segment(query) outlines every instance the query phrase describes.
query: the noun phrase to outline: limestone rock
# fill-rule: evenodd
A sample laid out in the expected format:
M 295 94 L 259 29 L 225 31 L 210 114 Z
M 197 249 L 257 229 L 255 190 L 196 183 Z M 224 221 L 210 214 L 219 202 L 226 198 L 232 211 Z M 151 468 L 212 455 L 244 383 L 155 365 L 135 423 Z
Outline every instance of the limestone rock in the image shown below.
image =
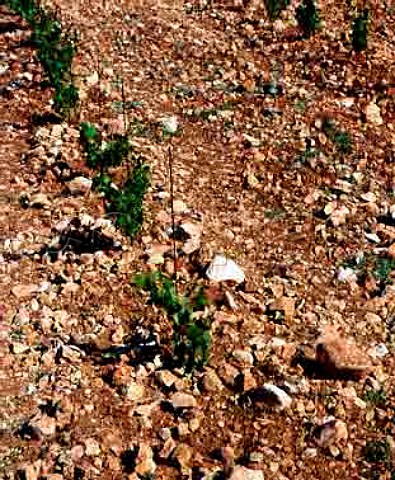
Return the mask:
M 92 186 L 92 180 L 88 178 L 80 176 L 79 176 L 70 181 L 67 185 L 72 195 L 83 195 L 90 191 Z
M 143 400 L 145 395 L 145 386 L 134 381 L 130 381 L 124 388 L 124 389 L 126 396 L 130 401 L 134 402 L 138 402 Z
M 174 393 L 171 397 L 170 402 L 175 409 L 182 408 L 193 408 L 197 406 L 197 404 L 196 400 L 192 395 L 180 392 L 176 392 L 178 393 Z
M 44 194 L 39 193 L 32 196 L 29 202 L 29 206 L 33 208 L 44 208 L 49 207 L 51 203 L 50 202 L 48 198 L 45 194 Z
M 272 408 L 276 410 L 282 410 L 289 407 L 292 403 L 292 399 L 285 391 L 273 384 L 268 383 L 260 387 L 256 388 L 246 392 L 246 396 L 252 401 L 253 405 L 260 407 L 268 407 Z
M 185 233 L 188 237 L 182 248 L 183 252 L 188 255 L 198 250 L 201 245 L 202 225 L 190 222 L 187 222 L 180 225 L 180 227 Z
M 206 272 L 206 276 L 207 276 L 209 280 L 217 282 L 226 281 L 233 281 L 238 284 L 245 282 L 245 275 L 243 271 L 233 260 L 222 255 L 215 255 Z
M 99 456 L 101 452 L 101 449 L 99 444 L 96 440 L 92 438 L 89 438 L 84 441 L 85 447 L 85 454 L 88 456 Z
M 254 358 L 251 352 L 247 350 L 239 349 L 237 349 L 233 351 L 233 356 L 239 363 L 243 365 L 252 366 L 254 362 Z
M 316 361 L 321 366 L 325 373 L 335 376 L 340 375 L 344 375 L 353 377 L 359 379 L 369 372 L 372 366 L 371 360 L 365 352 L 355 342 L 352 338 L 341 336 L 333 327 L 329 327 L 317 341 L 315 346 L 316 352 Z

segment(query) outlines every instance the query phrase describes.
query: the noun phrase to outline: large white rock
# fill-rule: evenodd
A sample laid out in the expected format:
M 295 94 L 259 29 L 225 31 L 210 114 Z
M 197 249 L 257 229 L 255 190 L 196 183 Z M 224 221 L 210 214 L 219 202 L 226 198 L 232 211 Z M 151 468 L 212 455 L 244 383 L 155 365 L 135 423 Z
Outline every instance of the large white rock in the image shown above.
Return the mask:
M 245 275 L 242 269 L 231 259 L 223 255 L 217 254 L 212 261 L 206 272 L 207 279 L 218 282 L 225 281 L 233 281 L 239 284 L 245 282 Z

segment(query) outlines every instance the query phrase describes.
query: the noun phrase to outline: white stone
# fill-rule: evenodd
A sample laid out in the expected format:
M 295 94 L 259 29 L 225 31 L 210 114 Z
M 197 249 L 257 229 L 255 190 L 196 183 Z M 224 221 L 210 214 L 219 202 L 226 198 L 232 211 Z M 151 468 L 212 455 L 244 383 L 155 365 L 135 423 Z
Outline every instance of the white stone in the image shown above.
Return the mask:
M 384 343 L 381 343 L 377 345 L 370 351 L 370 355 L 374 358 L 382 358 L 386 356 L 389 352 L 388 348 L 387 347 Z
M 2 75 L 8 71 L 9 67 L 7 64 L 3 63 L 0 64 L 0 65 L 0 75 Z
M 170 388 L 178 379 L 178 377 L 168 370 L 161 370 L 156 373 L 156 378 L 160 385 Z
M 341 267 L 338 272 L 337 277 L 337 279 L 341 282 L 356 282 L 358 278 L 356 273 L 353 269 L 348 267 L 346 268 Z
M 68 183 L 68 187 L 72 195 L 83 195 L 90 191 L 92 186 L 92 180 L 88 178 L 80 176 L 75 178 Z
M 377 199 L 376 195 L 372 192 L 366 192 L 368 193 L 361 194 L 361 199 L 369 203 L 375 203 Z
M 93 438 L 89 438 L 85 440 L 85 454 L 88 456 L 96 456 L 100 455 L 101 451 L 99 443 L 94 439 Z
M 214 258 L 208 268 L 206 274 L 209 280 L 218 282 L 225 281 L 233 281 L 239 284 L 245 282 L 245 275 L 243 271 L 233 260 L 222 255 L 218 254 Z
M 381 241 L 378 235 L 374 233 L 365 233 L 365 237 L 370 241 L 373 243 L 380 244 Z
M 172 117 L 168 117 L 162 118 L 162 125 L 165 132 L 171 134 L 175 134 L 177 131 L 179 127 L 177 119 L 175 116 L 170 116 Z
M 61 233 L 68 229 L 70 224 L 70 220 L 68 219 L 63 219 L 54 226 L 54 230 L 59 233 Z

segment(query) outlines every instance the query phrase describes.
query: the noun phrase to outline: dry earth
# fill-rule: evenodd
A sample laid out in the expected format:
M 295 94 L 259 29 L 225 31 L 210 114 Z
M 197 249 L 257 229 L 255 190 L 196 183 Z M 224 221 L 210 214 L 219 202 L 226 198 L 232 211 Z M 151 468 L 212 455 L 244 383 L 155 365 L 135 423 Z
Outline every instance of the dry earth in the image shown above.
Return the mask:
M 64 26 L 78 29 L 80 40 L 74 70 L 81 93 L 81 109 L 67 124 L 34 126 L 33 115 L 48 111 L 51 92 L 40 88 L 41 71 L 33 49 L 21 41 L 29 37 L 28 25 L 0 6 L 0 264 L 1 382 L 0 478 L 51 479 L 215 479 L 395 479 L 395 400 L 395 267 L 395 7 L 375 3 L 368 52 L 359 55 L 350 50 L 350 7 L 344 1 L 321 4 L 324 28 L 309 40 L 300 39 L 294 20 L 295 1 L 273 26 L 261 5 L 236 6 L 229 2 L 88 1 L 45 1 L 49 9 L 57 12 Z M 202 226 L 198 263 L 205 266 L 217 252 L 231 257 L 245 271 L 246 281 L 240 288 L 218 286 L 229 294 L 216 304 L 212 331 L 213 345 L 207 367 L 189 376 L 167 369 L 166 356 L 171 350 L 171 325 L 161 310 L 146 304 L 146 295 L 130 285 L 135 273 L 159 267 L 170 273 L 172 245 L 164 231 L 171 225 L 169 193 L 169 146 L 172 151 L 177 220 Z M 95 122 L 102 130 L 124 130 L 125 116 L 115 110 L 122 100 L 119 78 L 124 82 L 126 100 L 133 102 L 127 116 L 135 147 L 152 167 L 152 186 L 146 197 L 144 230 L 132 242 L 107 224 L 105 233 L 122 245 L 102 252 L 64 250 L 55 259 L 45 253 L 65 224 L 78 217 L 84 223 L 105 217 L 101 198 L 91 190 L 82 195 L 70 189 L 70 180 L 61 175 L 62 161 L 78 176 L 92 177 L 78 141 L 79 121 Z M 204 282 L 188 256 L 180 264 L 180 287 Z M 176 118 L 180 134 L 166 139 L 161 134 L 162 117 Z M 132 346 L 120 359 L 103 357 L 103 349 L 119 345 Z M 329 117 L 337 129 L 349 134 L 333 142 L 324 126 Z M 378 279 L 373 261 L 380 256 L 390 268 Z M 149 258 L 166 250 L 163 266 L 152 265 Z M 261 387 L 269 382 L 283 389 L 265 396 Z M 327 332 L 311 356 L 317 338 L 332 325 L 342 334 Z M 368 259 L 365 270 L 349 261 L 363 255 Z M 261 388 L 245 405 L 238 400 L 257 387 Z M 152 348 L 143 337 L 149 333 L 158 348 Z

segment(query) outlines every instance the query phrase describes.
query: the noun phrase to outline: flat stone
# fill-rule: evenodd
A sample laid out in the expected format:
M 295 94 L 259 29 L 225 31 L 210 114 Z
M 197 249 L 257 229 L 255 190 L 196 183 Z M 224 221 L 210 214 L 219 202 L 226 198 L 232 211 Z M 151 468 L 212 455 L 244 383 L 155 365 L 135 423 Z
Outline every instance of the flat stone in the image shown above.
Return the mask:
M 159 384 L 168 388 L 172 387 L 178 379 L 178 377 L 168 370 L 161 370 L 156 372 L 156 378 Z
M 173 203 L 173 208 L 174 212 L 176 215 L 184 213 L 188 211 L 188 207 L 183 201 L 179 200 L 175 200 Z
M 43 415 L 42 417 L 35 422 L 34 421 L 34 426 L 40 429 L 41 433 L 45 436 L 51 436 L 55 435 L 56 431 L 56 419 L 48 416 L 47 415 Z
M 349 267 L 344 268 L 340 267 L 337 274 L 337 279 L 341 282 L 346 282 L 348 283 L 357 282 L 358 278 L 356 271 Z
M 84 455 L 85 451 L 84 447 L 81 445 L 75 445 L 75 446 L 71 448 L 70 455 L 70 456 L 74 463 L 75 462 L 79 461 Z
M 89 438 L 84 441 L 85 447 L 85 454 L 88 456 L 99 456 L 101 452 L 100 446 L 98 442 L 98 441 L 93 438 Z
M 13 287 L 11 291 L 14 296 L 19 299 L 26 298 L 32 296 L 38 290 L 38 286 L 33 284 L 21 284 Z
M 174 116 L 170 116 L 172 117 L 166 117 L 162 118 L 162 125 L 165 132 L 169 134 L 175 134 L 177 131 L 179 127 L 178 121 L 176 117 Z
M 380 343 L 371 349 L 369 353 L 372 358 L 382 358 L 388 355 L 389 351 L 387 347 L 384 343 Z
M 184 244 L 182 248 L 183 252 L 188 255 L 200 249 L 201 243 L 201 237 L 203 230 L 202 225 L 190 222 L 187 222 L 180 225 L 180 227 L 187 235 L 189 237 Z
M 182 408 L 193 408 L 197 406 L 197 404 L 196 400 L 192 395 L 180 392 L 175 392 L 171 397 L 170 402 L 175 409 Z
M 30 348 L 28 345 L 18 342 L 16 342 L 12 344 L 12 349 L 13 353 L 17 355 L 20 354 L 24 353 L 30 350 Z

